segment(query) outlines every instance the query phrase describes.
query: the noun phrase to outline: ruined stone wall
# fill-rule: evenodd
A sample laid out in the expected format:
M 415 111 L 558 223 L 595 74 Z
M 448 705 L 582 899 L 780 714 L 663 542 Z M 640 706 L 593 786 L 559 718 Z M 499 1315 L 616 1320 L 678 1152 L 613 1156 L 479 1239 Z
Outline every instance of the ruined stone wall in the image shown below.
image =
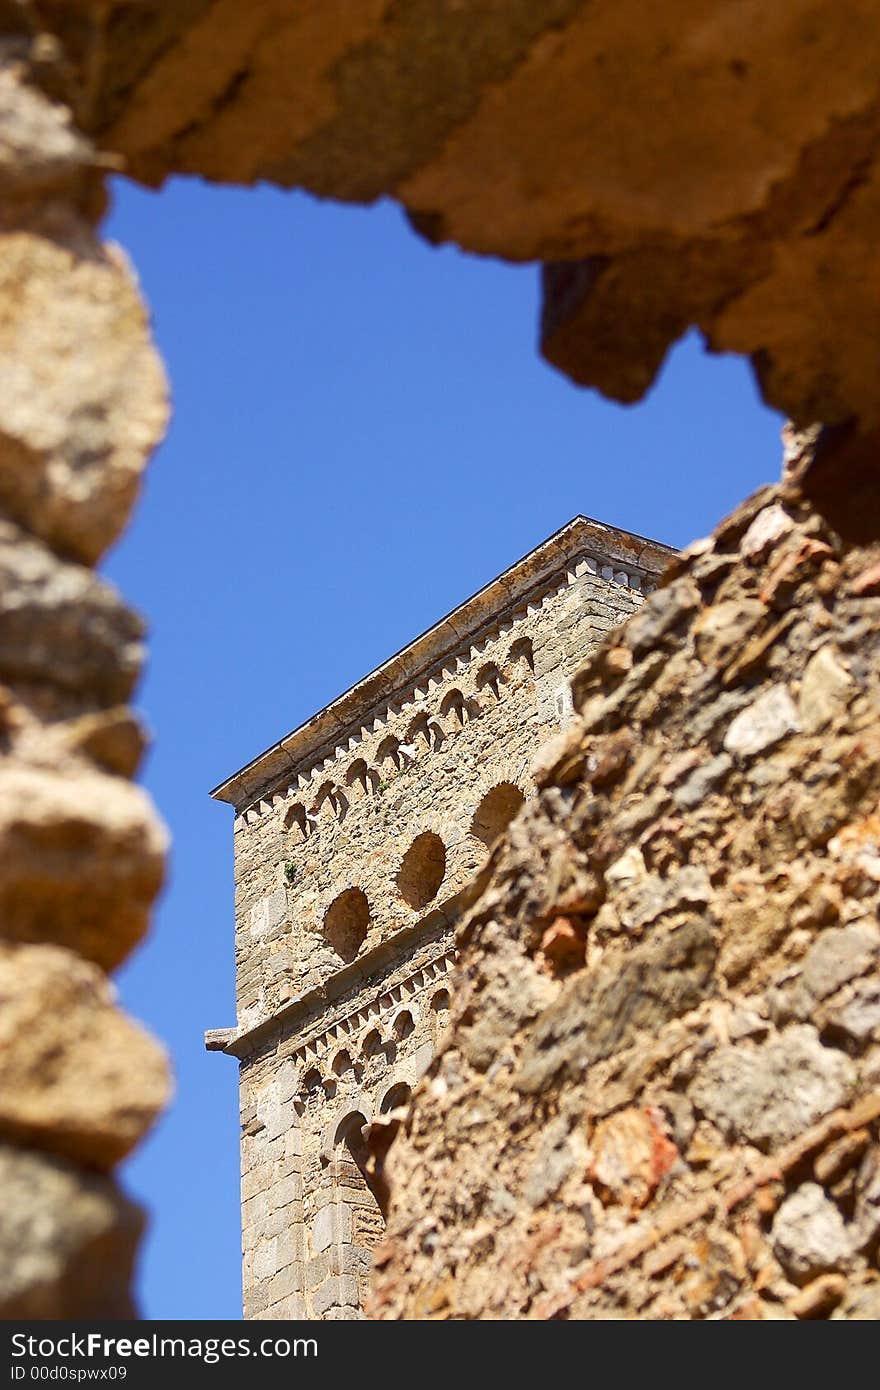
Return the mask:
M 241 1077 L 243 1237 L 245 1316 L 344 1318 L 358 1317 L 373 1247 L 384 1231 L 384 1219 L 362 1147 L 364 1127 L 385 1135 L 386 1116 L 405 1101 L 430 1062 L 448 1013 L 453 928 L 489 849 L 534 788 L 528 764 L 545 736 L 571 719 L 569 676 L 603 636 L 641 603 L 666 559 L 661 548 L 604 530 L 606 553 L 583 551 L 586 523 L 574 522 L 550 542 L 565 564 L 520 593 L 516 566 L 473 621 L 465 605 L 445 622 L 431 661 L 412 684 L 384 690 L 380 704 L 359 709 L 329 757 L 307 744 L 300 764 L 240 809 L 235 822 L 239 1013 L 237 1034 L 223 1044 L 243 1059 Z M 258 759 L 249 782 L 262 776 Z
M 130 1315 L 129 1277 L 143 1217 L 115 1186 L 110 1171 L 135 1145 L 168 1098 L 167 1066 L 160 1048 L 118 1009 L 107 976 L 142 938 L 163 874 L 166 838 L 146 796 L 131 784 L 144 748 L 144 733 L 127 705 L 143 659 L 143 623 L 91 568 L 125 525 L 147 456 L 165 429 L 166 387 L 132 273 L 119 249 L 101 242 L 94 225 L 103 207 L 100 162 L 92 143 L 74 128 L 68 111 L 34 85 L 28 44 L 0 43 L 0 383 L 0 988 L 0 1164 L 4 1197 L 0 1236 L 0 1316 L 24 1318 Z
M 510 827 L 481 895 L 461 925 L 451 1024 L 385 1164 L 392 1189 L 389 1239 L 378 1256 L 372 1310 L 378 1317 L 503 1318 L 843 1318 L 880 1316 L 880 821 L 880 545 L 855 545 L 833 529 L 793 479 L 758 494 L 672 566 L 656 595 L 582 669 L 575 681 L 576 721 L 542 751 L 534 772 L 542 790 Z

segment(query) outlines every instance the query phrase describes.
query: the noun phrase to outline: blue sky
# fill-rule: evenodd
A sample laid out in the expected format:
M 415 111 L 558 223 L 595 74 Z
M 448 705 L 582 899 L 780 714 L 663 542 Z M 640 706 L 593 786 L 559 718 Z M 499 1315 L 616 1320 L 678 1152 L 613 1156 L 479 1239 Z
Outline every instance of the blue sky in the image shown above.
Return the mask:
M 695 334 L 678 344 L 647 401 L 624 409 L 574 387 L 541 362 L 535 348 L 539 283 L 535 267 L 510 267 L 424 246 L 392 204 L 355 210 L 269 189 L 229 190 L 178 179 L 156 195 L 120 182 L 108 230 L 135 261 L 172 381 L 175 412 L 170 434 L 154 459 L 135 519 L 102 568 L 150 621 L 150 660 L 138 705 L 157 739 L 143 776 L 174 836 L 171 872 L 152 935 L 118 977 L 123 1000 L 172 1050 L 177 1080 L 175 1107 L 124 1169 L 124 1181 L 153 1213 L 138 1280 L 144 1315 L 154 1318 L 240 1317 L 236 1063 L 203 1051 L 202 1030 L 233 1023 L 232 811 L 207 799 L 210 787 L 330 700 L 578 512 L 678 545 L 707 532 L 736 502 L 780 471 L 779 418 L 761 406 L 745 363 L 706 356 Z

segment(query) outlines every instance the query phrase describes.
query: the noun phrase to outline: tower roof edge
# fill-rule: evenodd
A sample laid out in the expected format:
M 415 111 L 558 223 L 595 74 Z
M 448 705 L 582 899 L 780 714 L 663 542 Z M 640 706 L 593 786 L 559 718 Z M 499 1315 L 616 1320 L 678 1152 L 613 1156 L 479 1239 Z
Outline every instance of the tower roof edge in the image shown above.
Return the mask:
M 579 514 L 538 545 L 291 732 L 275 742 L 212 789 L 211 797 L 242 809 L 288 769 L 293 773 L 311 753 L 343 738 L 380 700 L 391 700 L 396 692 L 411 684 L 441 656 L 484 626 L 494 612 L 510 608 L 579 554 L 588 553 L 607 563 L 624 565 L 648 575 L 658 576 L 676 551 L 671 546 Z

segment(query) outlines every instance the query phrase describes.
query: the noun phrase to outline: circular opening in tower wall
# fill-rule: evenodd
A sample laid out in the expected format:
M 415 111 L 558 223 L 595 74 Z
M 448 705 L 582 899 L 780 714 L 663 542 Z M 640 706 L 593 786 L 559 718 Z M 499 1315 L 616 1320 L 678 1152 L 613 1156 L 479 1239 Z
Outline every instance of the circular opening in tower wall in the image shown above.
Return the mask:
M 397 878 L 397 886 L 406 903 L 415 910 L 423 908 L 434 898 L 443 880 L 446 870 L 446 853 L 442 839 L 433 832 L 425 832 L 417 837 L 405 854 Z
M 506 829 L 525 801 L 523 794 L 514 784 L 507 782 L 497 785 L 486 793 L 475 811 L 471 825 L 471 833 L 489 849 L 495 841 Z
M 328 908 L 324 918 L 324 937 L 343 961 L 350 962 L 355 958 L 365 938 L 370 920 L 369 904 L 365 893 L 359 888 L 350 888 L 338 895 Z

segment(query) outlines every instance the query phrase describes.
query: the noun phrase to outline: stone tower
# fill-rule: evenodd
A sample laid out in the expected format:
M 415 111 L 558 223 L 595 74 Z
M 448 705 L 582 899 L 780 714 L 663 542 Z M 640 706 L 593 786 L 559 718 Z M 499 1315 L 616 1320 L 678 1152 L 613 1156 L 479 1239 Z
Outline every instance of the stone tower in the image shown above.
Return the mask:
M 487 851 L 532 791 L 529 764 L 541 741 L 565 723 L 571 710 L 568 679 L 594 645 L 652 590 L 671 553 L 666 547 L 579 516 L 313 717 L 222 783 L 211 795 L 235 807 L 237 1027 L 206 1033 L 206 1046 L 240 1058 L 244 1317 L 357 1319 L 373 1246 L 383 1230 L 381 1202 L 365 1161 L 364 1130 L 403 1103 L 430 1062 L 447 1011 L 455 927 Z

